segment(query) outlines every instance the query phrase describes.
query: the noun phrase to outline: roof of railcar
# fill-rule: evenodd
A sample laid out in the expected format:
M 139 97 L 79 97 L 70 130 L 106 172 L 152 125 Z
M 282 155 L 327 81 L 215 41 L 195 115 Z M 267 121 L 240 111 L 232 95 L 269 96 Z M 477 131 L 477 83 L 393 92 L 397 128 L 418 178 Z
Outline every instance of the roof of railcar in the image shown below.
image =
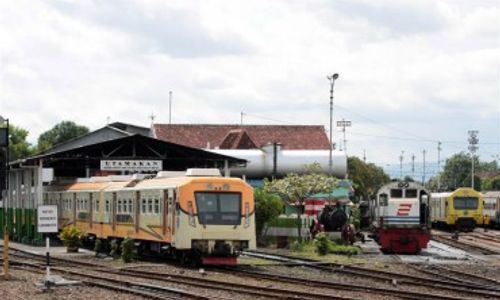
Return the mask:
M 181 176 L 183 177 L 158 178 L 139 180 L 115 181 L 91 182 L 78 182 L 57 186 L 51 186 L 47 187 L 47 192 L 68 191 L 99 191 L 104 190 L 108 192 L 115 191 L 127 191 L 162 188 L 173 188 L 181 186 L 191 182 L 205 182 L 210 181 L 214 183 L 221 182 L 230 182 L 234 183 L 243 181 L 239 178 L 217 177 L 195 177 Z
M 474 194 L 479 195 L 481 195 L 481 193 L 471 188 L 463 187 L 459 188 L 456 189 L 456 190 L 449 192 L 433 193 L 432 192 L 431 197 L 438 198 L 449 197 L 458 193 L 465 192 Z
M 110 182 L 78 182 L 57 186 L 48 187 L 47 190 L 48 192 L 65 191 L 99 191 L 105 189 L 117 189 L 122 188 L 127 185 L 131 181 L 124 181 L 114 182 L 108 181 Z
M 500 196 L 500 191 L 485 191 L 487 192 L 483 192 L 484 197 L 493 198 L 499 198 Z
M 396 188 L 405 189 L 420 189 L 424 190 L 428 193 L 429 193 L 427 189 L 419 183 L 417 182 L 409 182 L 393 181 L 382 186 L 378 191 L 378 193 L 382 192 L 383 190 Z M 400 186 L 401 183 L 408 184 L 408 186 Z

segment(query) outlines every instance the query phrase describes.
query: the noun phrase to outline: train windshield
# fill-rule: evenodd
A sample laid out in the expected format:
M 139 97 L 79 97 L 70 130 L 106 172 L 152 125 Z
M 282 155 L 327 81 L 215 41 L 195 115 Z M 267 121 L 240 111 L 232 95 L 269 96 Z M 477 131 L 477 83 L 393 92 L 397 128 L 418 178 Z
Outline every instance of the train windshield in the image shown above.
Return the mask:
M 478 198 L 474 197 L 455 197 L 454 200 L 454 208 L 457 209 L 477 209 L 478 207 Z
M 228 193 L 206 192 L 196 192 L 195 196 L 198 214 L 200 224 L 215 225 L 237 225 L 241 224 L 241 193 Z

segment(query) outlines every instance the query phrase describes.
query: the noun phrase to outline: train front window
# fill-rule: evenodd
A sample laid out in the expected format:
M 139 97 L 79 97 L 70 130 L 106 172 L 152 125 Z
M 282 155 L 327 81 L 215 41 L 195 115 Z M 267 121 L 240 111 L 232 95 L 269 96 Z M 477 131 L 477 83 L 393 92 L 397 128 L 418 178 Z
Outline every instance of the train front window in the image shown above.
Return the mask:
M 391 188 L 390 193 L 391 198 L 403 198 L 403 190 L 401 189 L 392 189 Z
M 478 198 L 474 197 L 455 197 L 454 200 L 454 208 L 457 209 L 477 209 L 478 207 Z
M 196 192 L 195 196 L 198 214 L 200 224 L 215 225 L 237 225 L 241 224 L 241 193 L 214 193 Z
M 407 198 L 417 198 L 417 190 L 415 189 L 406 189 L 405 196 Z

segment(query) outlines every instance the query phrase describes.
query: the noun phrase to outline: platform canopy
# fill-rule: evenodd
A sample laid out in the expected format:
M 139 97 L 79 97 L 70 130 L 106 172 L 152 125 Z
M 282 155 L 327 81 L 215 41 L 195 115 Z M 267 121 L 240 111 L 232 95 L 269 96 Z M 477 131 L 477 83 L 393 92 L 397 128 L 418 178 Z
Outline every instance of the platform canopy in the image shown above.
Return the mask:
M 22 166 L 38 166 L 42 164 L 44 168 L 53 168 L 55 177 L 83 177 L 101 172 L 102 161 L 110 162 L 124 162 L 137 161 L 141 162 L 154 161 L 161 161 L 161 170 L 185 170 L 189 168 L 220 168 L 246 165 L 246 160 L 218 154 L 157 139 L 138 134 L 128 136 L 81 146 L 76 145 L 71 148 L 58 151 L 50 151 L 10 163 L 11 169 Z

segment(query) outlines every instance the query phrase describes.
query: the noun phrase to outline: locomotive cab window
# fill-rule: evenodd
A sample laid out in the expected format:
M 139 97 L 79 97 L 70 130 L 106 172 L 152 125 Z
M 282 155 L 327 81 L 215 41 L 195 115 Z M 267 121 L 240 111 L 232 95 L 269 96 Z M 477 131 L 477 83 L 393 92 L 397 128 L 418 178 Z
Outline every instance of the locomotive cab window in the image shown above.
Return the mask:
M 407 198 L 417 198 L 417 190 L 415 189 L 406 189 L 405 196 Z
M 199 221 L 200 224 L 215 225 L 241 225 L 241 193 L 214 193 L 196 192 L 195 195 Z
M 391 189 L 390 192 L 390 197 L 393 198 L 403 198 L 403 190 L 401 189 Z
M 453 204 L 455 209 L 477 209 L 478 207 L 478 198 L 472 197 L 455 197 L 454 200 Z

